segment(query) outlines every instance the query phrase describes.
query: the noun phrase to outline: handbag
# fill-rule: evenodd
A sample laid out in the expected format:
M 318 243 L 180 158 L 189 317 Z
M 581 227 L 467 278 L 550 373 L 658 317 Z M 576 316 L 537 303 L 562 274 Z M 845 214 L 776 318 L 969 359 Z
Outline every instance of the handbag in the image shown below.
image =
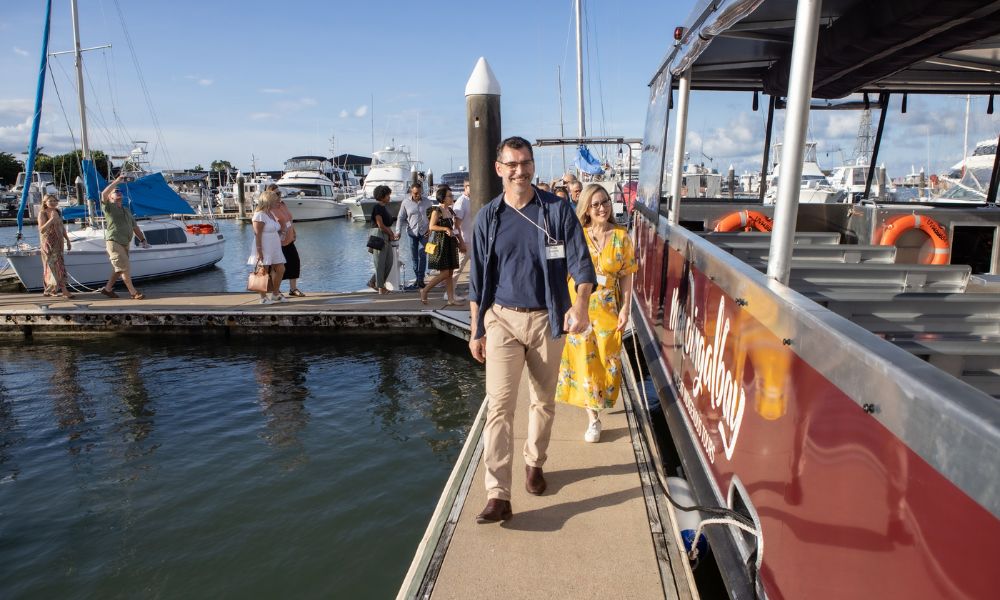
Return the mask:
M 376 250 L 380 251 L 384 249 L 385 245 L 385 239 L 379 236 L 370 235 L 367 241 L 366 245 L 368 249 L 372 250 Z
M 430 255 L 434 255 L 437 249 L 438 245 L 436 242 L 428 242 L 425 246 L 425 250 L 426 254 Z
M 267 269 L 263 264 L 258 263 L 253 272 L 248 276 L 247 289 L 249 291 L 264 293 L 268 292 L 269 274 Z

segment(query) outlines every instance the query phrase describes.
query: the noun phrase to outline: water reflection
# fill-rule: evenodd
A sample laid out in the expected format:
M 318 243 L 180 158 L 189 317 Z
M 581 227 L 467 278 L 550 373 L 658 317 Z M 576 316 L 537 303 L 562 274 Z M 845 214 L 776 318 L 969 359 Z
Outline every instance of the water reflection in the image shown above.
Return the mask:
M 13 410 L 12 398 L 3 380 L 7 370 L 8 361 L 4 360 L 0 365 L 0 484 L 15 480 L 21 471 L 13 460 L 11 451 L 21 440 L 18 434 L 18 425 Z
M 156 412 L 151 403 L 142 372 L 142 362 L 137 355 L 129 353 L 120 360 L 120 367 L 122 378 L 121 390 L 125 411 L 122 422 L 119 423 L 118 430 L 124 434 L 123 438 L 127 445 L 125 454 L 129 459 L 152 453 L 157 445 L 144 443 L 154 429 L 154 418 Z
M 92 435 L 93 429 L 87 422 L 94 417 L 91 399 L 80 380 L 78 353 L 74 347 L 55 347 L 48 352 L 52 366 L 52 373 L 49 381 L 52 392 L 53 408 L 59 430 L 65 432 L 67 444 L 66 449 L 71 456 L 78 456 L 81 452 L 88 451 L 93 447 Z
M 275 352 L 258 358 L 255 367 L 255 376 L 259 390 L 259 403 L 266 418 L 266 431 L 260 435 L 268 444 L 276 448 L 297 450 L 288 465 L 289 469 L 306 461 L 308 457 L 302 447 L 300 436 L 309 423 L 309 413 L 304 403 L 310 395 L 307 380 L 309 364 L 299 352 L 290 351 L 285 353 Z

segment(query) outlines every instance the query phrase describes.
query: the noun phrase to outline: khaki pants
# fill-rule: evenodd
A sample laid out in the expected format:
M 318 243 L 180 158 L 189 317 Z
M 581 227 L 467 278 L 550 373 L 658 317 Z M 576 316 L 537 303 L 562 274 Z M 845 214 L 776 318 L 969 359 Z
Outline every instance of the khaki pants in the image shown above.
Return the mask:
M 529 382 L 528 431 L 523 453 L 527 466 L 540 467 L 544 465 L 554 417 L 554 399 L 560 361 L 565 338 L 552 339 L 547 310 L 524 313 L 493 305 L 484 317 L 486 341 L 486 372 L 487 416 L 484 430 L 485 440 L 484 458 L 486 467 L 485 481 L 488 499 L 510 500 L 512 481 L 513 425 L 519 386 L 524 367 L 528 368 Z

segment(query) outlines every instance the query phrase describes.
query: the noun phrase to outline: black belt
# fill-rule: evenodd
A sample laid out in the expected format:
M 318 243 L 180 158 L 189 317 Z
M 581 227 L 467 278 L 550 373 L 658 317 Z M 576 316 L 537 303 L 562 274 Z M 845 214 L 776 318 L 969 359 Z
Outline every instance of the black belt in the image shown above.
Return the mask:
M 515 307 L 505 306 L 497 304 L 497 306 L 502 309 L 509 310 L 520 313 L 527 313 L 545 311 L 549 310 L 545 307 L 531 308 L 519 307 Z

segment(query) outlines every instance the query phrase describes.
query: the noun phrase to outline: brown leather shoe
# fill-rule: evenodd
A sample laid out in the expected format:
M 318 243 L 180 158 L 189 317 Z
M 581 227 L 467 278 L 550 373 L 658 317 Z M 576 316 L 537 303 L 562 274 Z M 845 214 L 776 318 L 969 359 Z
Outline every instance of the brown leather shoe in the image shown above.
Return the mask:
M 492 523 L 508 520 L 512 517 L 512 511 L 510 501 L 498 499 L 490 499 L 481 513 L 476 518 L 477 523 L 481 524 Z
M 536 495 L 542 495 L 546 489 L 547 485 L 543 475 L 543 471 L 541 467 L 533 467 L 525 465 L 525 477 L 526 475 L 525 486 L 526 490 L 531 494 Z

